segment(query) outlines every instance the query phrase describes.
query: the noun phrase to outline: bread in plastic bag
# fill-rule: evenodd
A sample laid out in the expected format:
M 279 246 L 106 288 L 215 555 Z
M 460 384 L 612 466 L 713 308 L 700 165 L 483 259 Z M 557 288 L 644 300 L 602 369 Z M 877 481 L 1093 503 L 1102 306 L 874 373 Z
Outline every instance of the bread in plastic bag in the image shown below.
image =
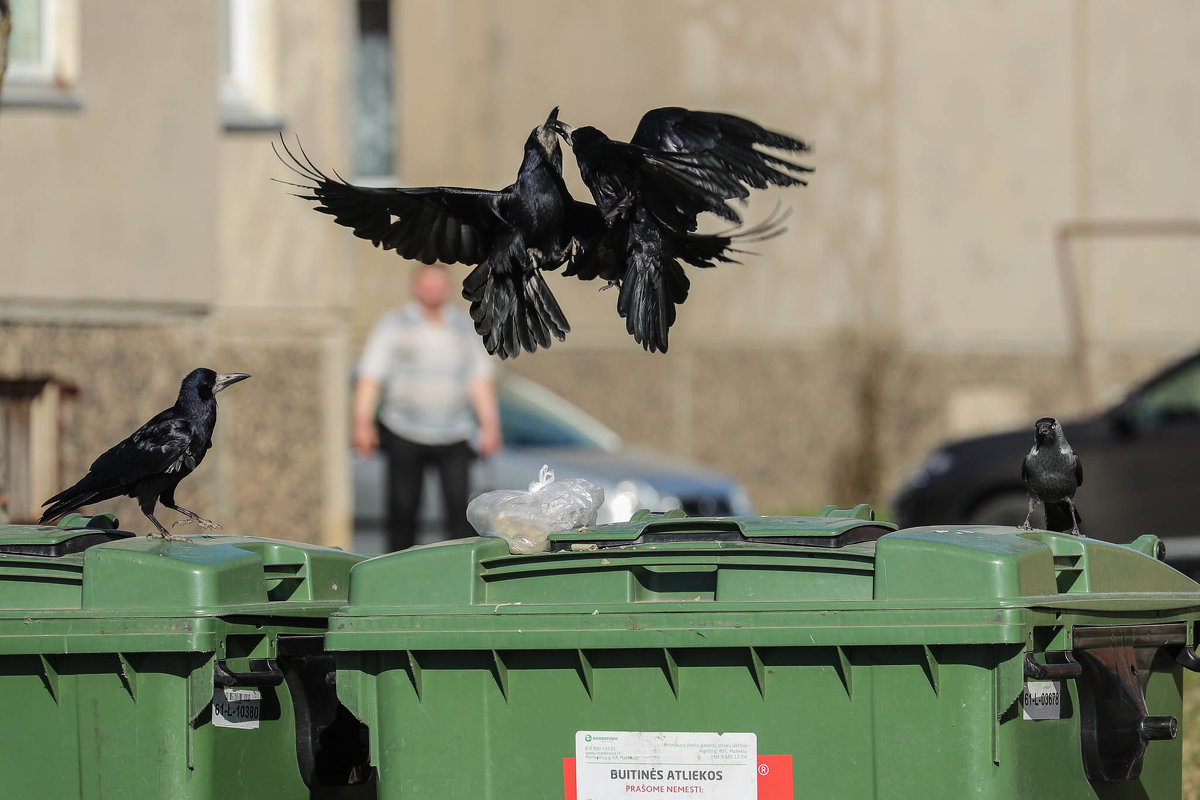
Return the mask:
M 512 490 L 497 490 L 483 493 L 472 500 L 466 510 L 468 521 L 480 535 L 502 538 L 508 542 L 512 553 L 535 553 L 548 549 L 548 534 L 596 524 L 598 510 L 604 499 L 603 489 L 584 479 L 576 478 L 555 481 L 553 469 L 543 464 L 537 480 L 530 484 L 528 491 Z

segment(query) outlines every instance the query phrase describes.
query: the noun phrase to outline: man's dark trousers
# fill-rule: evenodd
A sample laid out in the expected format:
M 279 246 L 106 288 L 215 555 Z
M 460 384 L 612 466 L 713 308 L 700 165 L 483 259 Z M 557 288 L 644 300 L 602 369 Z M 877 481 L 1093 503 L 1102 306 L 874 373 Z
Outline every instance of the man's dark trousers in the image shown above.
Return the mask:
M 474 452 L 467 441 L 438 445 L 420 444 L 397 435 L 379 424 L 380 443 L 388 462 L 388 534 L 390 551 L 397 551 L 415 544 L 425 468 L 430 463 L 437 468 L 443 503 L 443 511 L 448 537 L 455 538 L 474 536 L 475 532 L 467 521 L 465 512 L 469 496 L 469 474 Z

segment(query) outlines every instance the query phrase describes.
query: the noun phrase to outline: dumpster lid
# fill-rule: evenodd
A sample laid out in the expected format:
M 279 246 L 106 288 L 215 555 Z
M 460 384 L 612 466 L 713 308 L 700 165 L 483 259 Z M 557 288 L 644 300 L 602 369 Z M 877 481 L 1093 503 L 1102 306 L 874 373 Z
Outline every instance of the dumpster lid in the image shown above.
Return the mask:
M 819 517 L 692 518 L 647 514 L 629 522 L 550 534 L 548 553 L 511 554 L 504 540 L 486 537 L 437 543 L 375 558 L 355 566 L 348 606 L 336 616 L 457 614 L 471 608 L 477 613 L 576 613 L 603 609 L 618 613 L 632 605 L 666 611 L 673 604 L 704 602 L 731 609 L 764 608 L 770 606 L 873 609 L 921 608 L 940 611 L 946 609 L 1058 608 L 1097 612 L 1200 609 L 1200 586 L 1154 557 L 1160 550 L 1154 537 L 1139 539 L 1132 547 L 1051 532 L 991 526 L 934 527 L 897 530 L 891 523 L 873 521 L 868 510 L 832 510 Z
M 852 544 L 872 542 L 897 529 L 894 524 L 874 522 L 874 514 L 867 505 L 851 510 L 839 510 L 829 505 L 819 517 L 687 517 L 680 514 L 655 515 L 641 512 L 628 522 L 550 534 L 550 552 L 577 550 L 586 545 L 590 549 L 623 548 L 640 545 L 678 543 L 700 544 L 715 543 L 786 545 L 836 549 Z
M 76 512 L 63 518 L 58 526 L 0 526 L 0 554 L 31 555 L 55 558 L 81 552 L 95 545 L 132 537 L 137 534 L 116 529 L 119 523 L 116 517 L 110 514 L 101 514 L 87 519 Z
M 336 549 L 298 542 L 220 534 L 191 534 L 171 542 L 118 530 L 23 525 L 0 526 L 0 621 L 40 614 L 60 615 L 70 610 L 96 616 L 167 616 L 240 613 L 313 615 L 320 605 L 338 606 L 347 598 L 350 567 L 365 558 Z M 101 518 L 96 525 L 115 523 L 115 519 Z M 66 518 L 67 524 L 86 523 L 81 519 Z

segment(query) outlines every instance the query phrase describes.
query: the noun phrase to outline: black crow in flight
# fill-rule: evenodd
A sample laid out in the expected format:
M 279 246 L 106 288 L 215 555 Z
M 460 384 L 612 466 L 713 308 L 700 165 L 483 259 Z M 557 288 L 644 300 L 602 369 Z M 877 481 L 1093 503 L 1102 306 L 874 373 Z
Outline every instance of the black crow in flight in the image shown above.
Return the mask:
M 627 330 L 646 350 L 667 352 L 669 329 L 676 317 L 675 307 L 685 301 L 691 284 L 679 262 L 707 268 L 734 260 L 726 254 L 733 237 L 756 242 L 783 233 L 781 218 L 772 218 L 746 232 L 709 235 L 696 233 L 698 215 L 707 211 L 738 224 L 741 216 L 727 205 L 727 199 L 745 200 L 751 188 L 805 184 L 800 175 L 812 170 L 760 149 L 806 151 L 806 143 L 734 115 L 669 107 L 646 112 L 630 142 L 615 141 L 594 127 L 573 128 L 556 120 L 553 125 L 571 146 L 584 181 L 610 230 L 605 262 L 620 269 L 620 277 L 600 275 L 621 286 L 617 311 L 626 321 Z M 596 270 L 571 264 L 565 274 L 592 277 Z
M 592 263 L 609 257 L 598 244 L 588 249 L 588 238 L 604 230 L 595 207 L 571 199 L 562 177 L 562 153 L 556 133 L 557 107 L 544 123 L 533 130 L 525 142 L 523 159 L 515 182 L 501 191 L 448 187 L 402 188 L 373 188 L 351 185 L 335 173 L 332 179 L 315 167 L 301 148 L 299 158 L 283 145 L 290 161 L 276 155 L 312 185 L 296 185 L 312 193 L 298 196 L 320 203 L 315 210 L 334 216 L 334 220 L 382 249 L 395 249 L 400 256 L 428 263 L 440 262 L 476 265 L 463 282 L 463 297 L 470 301 L 470 314 L 488 352 L 507 359 L 551 344 L 551 337 L 563 340 L 570 326 L 540 272 L 559 268 L 577 247 L 590 252 Z
M 175 487 L 196 468 L 212 445 L 211 438 L 216 423 L 217 405 L 215 395 L 228 386 L 251 376 L 244 373 L 217 374 L 212 369 L 200 368 L 194 370 L 183 379 L 175 405 L 156 415 L 127 438 L 98 457 L 83 478 L 74 485 L 45 501 L 46 509 L 39 522 L 47 525 L 73 509 L 125 495 L 136 499 L 142 511 L 154 525 L 163 539 L 174 540 L 153 514 L 157 501 L 208 529 L 220 526 L 176 504 L 174 498 Z
M 1046 529 L 1080 535 L 1081 518 L 1074 504 L 1074 495 L 1083 482 L 1083 474 L 1081 462 L 1068 443 L 1060 424 L 1053 418 L 1045 417 L 1035 422 L 1035 444 L 1022 461 L 1022 478 L 1028 488 L 1029 504 L 1027 516 L 1021 527 L 1028 530 L 1036 501 L 1043 503 L 1046 519 Z

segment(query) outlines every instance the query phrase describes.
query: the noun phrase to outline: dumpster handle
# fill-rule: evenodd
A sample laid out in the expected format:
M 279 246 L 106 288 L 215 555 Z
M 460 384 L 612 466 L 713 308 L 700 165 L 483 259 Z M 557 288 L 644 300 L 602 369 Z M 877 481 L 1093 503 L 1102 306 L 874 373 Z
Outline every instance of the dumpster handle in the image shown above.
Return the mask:
M 1183 645 L 1175 657 L 1175 661 L 1183 666 L 1187 669 L 1194 672 L 1200 672 L 1200 657 L 1192 645 Z
M 249 660 L 250 672 L 236 672 L 229 670 L 224 659 L 215 660 L 214 669 L 214 684 L 223 687 L 240 686 L 249 687 L 276 686 L 281 684 L 284 679 L 284 674 L 274 658 L 253 658 Z
M 550 552 L 572 550 L 574 546 L 582 544 L 595 545 L 586 549 L 626 548 L 637 545 L 671 543 L 711 544 L 720 542 L 751 543 L 779 546 L 785 545 L 835 549 L 848 545 L 875 541 L 895 530 L 889 523 L 862 523 L 849 526 L 836 535 L 766 535 L 746 534 L 736 522 L 723 520 L 700 520 L 704 527 L 699 527 L 696 518 L 672 518 L 646 524 L 635 539 L 623 539 L 570 535 L 551 540 Z
M 1082 666 L 1073 657 L 1071 651 L 1062 651 L 1059 655 L 1063 658 L 1063 662 L 1042 664 L 1035 660 L 1032 653 L 1026 653 L 1024 661 L 1024 677 L 1038 680 L 1047 680 L 1074 679 L 1082 675 Z

